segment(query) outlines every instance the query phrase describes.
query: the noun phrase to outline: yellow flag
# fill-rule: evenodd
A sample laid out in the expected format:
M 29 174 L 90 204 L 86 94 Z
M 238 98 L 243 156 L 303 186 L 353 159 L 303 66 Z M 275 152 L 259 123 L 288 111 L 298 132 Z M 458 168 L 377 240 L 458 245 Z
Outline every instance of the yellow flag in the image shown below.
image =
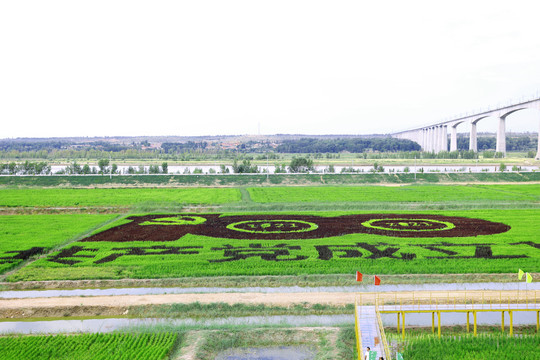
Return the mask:
M 524 271 L 520 269 L 518 271 L 518 279 L 521 280 L 522 280 L 524 273 Z
M 530 273 L 526 273 L 526 282 L 528 283 L 532 283 L 532 275 Z

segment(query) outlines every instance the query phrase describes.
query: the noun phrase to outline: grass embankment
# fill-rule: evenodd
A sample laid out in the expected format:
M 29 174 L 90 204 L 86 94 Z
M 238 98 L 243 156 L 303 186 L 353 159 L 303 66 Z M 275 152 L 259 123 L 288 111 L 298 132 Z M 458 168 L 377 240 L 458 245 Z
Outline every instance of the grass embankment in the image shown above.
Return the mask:
M 103 289 L 110 288 L 155 287 L 178 287 L 182 288 L 201 287 L 241 288 L 246 287 L 273 287 L 288 286 L 311 287 L 346 286 L 357 286 L 358 284 L 352 274 L 315 274 L 307 275 L 260 276 L 232 276 L 198 277 L 155 279 L 82 280 L 40 281 L 0 282 L 0 290 L 66 289 L 89 289 L 96 288 Z M 505 274 L 416 274 L 394 275 L 381 275 L 382 282 L 387 285 L 404 284 L 470 283 L 487 282 L 516 282 L 516 273 L 507 273 Z M 533 272 L 533 277 L 538 275 Z
M 274 329 L 270 328 L 260 329 L 249 329 L 207 332 L 204 334 L 200 345 L 196 351 L 196 359 L 213 359 L 220 353 L 229 349 L 256 348 L 291 346 L 305 346 L 311 348 L 316 354 L 314 360 L 339 360 L 352 359 L 355 354 L 352 350 L 354 347 L 354 331 L 351 327 L 333 328 Z
M 306 302 L 293 304 L 289 306 L 282 306 L 267 304 L 246 304 L 240 303 L 230 304 L 222 302 L 210 303 L 193 302 L 191 303 L 154 304 L 128 306 L 120 306 L 116 307 L 103 305 L 87 306 L 73 306 L 39 307 L 11 309 L 0 309 L 0 317 L 9 321 L 35 321 L 60 319 L 69 320 L 97 318 L 147 318 L 210 319 L 237 317 L 293 315 L 303 316 L 308 315 L 325 315 L 354 314 L 354 304 L 340 305 L 316 304 Z
M 349 174 L 242 174 L 216 175 L 116 175 L 111 178 L 104 176 L 0 176 L 0 186 L 7 187 L 142 187 L 172 187 L 187 186 L 208 187 L 225 186 L 229 187 L 240 186 L 295 185 L 386 184 L 432 183 L 473 182 L 523 182 L 540 181 L 540 172 L 474 173 L 408 173 L 371 173 Z
M 260 304 L 255 305 L 238 303 L 234 304 L 220 303 L 203 304 L 195 301 L 195 303 L 183 304 L 179 303 L 171 304 L 147 306 L 133 306 L 128 309 L 129 317 L 142 318 L 190 318 L 199 319 L 204 318 L 209 319 L 231 317 L 262 316 L 291 315 L 325 315 L 348 314 L 354 314 L 354 304 L 350 304 L 345 306 L 336 306 L 324 304 L 295 304 L 289 307 Z

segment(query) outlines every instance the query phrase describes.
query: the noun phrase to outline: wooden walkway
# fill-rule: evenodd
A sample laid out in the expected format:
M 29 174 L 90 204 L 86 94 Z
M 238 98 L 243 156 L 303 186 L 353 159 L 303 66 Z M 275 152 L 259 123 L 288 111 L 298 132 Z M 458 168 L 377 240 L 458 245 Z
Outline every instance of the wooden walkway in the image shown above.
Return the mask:
M 406 314 L 411 313 L 432 313 L 432 332 L 435 333 L 436 328 L 439 338 L 441 334 L 441 313 L 467 313 L 466 321 L 467 333 L 473 324 L 474 335 L 477 336 L 477 312 L 501 312 L 501 331 L 505 332 L 504 314 L 508 313 L 509 323 L 509 335 L 513 336 L 513 312 L 529 311 L 535 315 L 537 332 L 540 331 L 540 301 L 536 291 L 529 293 L 523 300 L 518 296 L 505 302 L 502 296 L 482 296 L 482 302 L 474 301 L 466 296 L 462 297 L 454 297 L 438 298 L 429 293 L 422 296 L 413 296 L 411 301 L 404 301 L 396 298 L 392 299 L 390 293 L 380 296 L 378 294 L 370 298 L 365 296 L 356 301 L 355 318 L 357 338 L 358 360 L 363 360 L 365 351 L 368 346 L 373 350 L 377 351 L 377 359 L 381 356 L 388 360 L 393 358 L 387 343 L 380 315 L 382 313 L 397 313 L 397 330 L 403 334 L 405 340 Z M 472 324 L 469 320 L 472 314 Z M 502 298 L 503 302 L 496 302 Z M 434 321 L 437 316 L 437 325 Z

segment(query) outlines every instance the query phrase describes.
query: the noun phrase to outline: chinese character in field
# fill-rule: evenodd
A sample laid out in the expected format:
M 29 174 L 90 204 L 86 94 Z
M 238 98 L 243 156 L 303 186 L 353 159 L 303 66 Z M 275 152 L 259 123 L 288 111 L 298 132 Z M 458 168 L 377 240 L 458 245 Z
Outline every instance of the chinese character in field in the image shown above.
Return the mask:
M 120 251 L 109 255 L 99 260 L 95 261 L 96 264 L 111 262 L 122 256 L 129 255 L 137 256 L 154 255 L 169 255 L 192 254 L 198 254 L 199 252 L 193 249 L 199 249 L 203 246 L 189 246 L 185 247 L 167 246 L 152 246 L 150 247 L 138 247 L 116 248 L 111 249 L 114 251 Z
M 246 259 L 252 257 L 259 257 L 263 260 L 268 261 L 293 261 L 306 259 L 309 257 L 300 255 L 294 256 L 291 255 L 289 250 L 300 250 L 301 246 L 292 246 L 285 244 L 270 245 L 264 248 L 261 244 L 249 244 L 248 247 L 239 246 L 237 247 L 230 245 L 225 245 L 222 247 L 212 248 L 213 251 L 224 251 L 224 259 L 209 260 L 209 262 L 226 262 Z
M 359 258 L 363 256 L 363 253 L 369 254 L 365 259 L 374 259 L 387 258 L 403 260 L 411 260 L 417 257 L 412 253 L 399 253 L 399 257 L 397 254 L 401 247 L 391 244 L 383 243 L 381 242 L 372 244 L 361 242 L 358 243 L 349 245 L 320 245 L 315 247 L 319 254 L 319 259 L 324 260 L 329 260 L 333 258 L 335 253 L 339 253 L 338 258 Z
M 9 257 L 0 257 L 0 264 L 3 263 L 10 263 L 14 262 L 18 260 L 26 260 L 35 255 L 40 254 L 46 249 L 42 247 L 33 247 L 27 250 L 7 251 L 6 254 L 11 253 L 16 254 L 16 255 Z
M 524 258 L 529 257 L 525 254 L 515 255 L 493 255 L 492 246 L 497 245 L 492 243 L 476 243 L 464 244 L 445 242 L 439 242 L 441 243 L 427 244 L 409 244 L 412 246 L 417 246 L 445 255 L 439 256 L 425 256 L 429 259 L 447 259 L 451 258 L 470 259 L 474 258 L 489 259 L 503 259 Z M 463 255 L 464 251 L 469 253 L 471 255 Z M 474 248 L 474 254 L 471 253 Z

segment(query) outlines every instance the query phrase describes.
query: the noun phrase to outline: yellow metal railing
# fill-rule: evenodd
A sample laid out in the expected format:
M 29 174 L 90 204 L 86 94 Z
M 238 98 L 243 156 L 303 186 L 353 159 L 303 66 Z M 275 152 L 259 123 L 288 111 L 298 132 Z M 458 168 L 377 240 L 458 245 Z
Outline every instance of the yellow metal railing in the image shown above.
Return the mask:
M 362 346 L 362 342 L 361 337 L 359 332 L 358 315 L 358 299 L 356 299 L 355 302 L 355 324 L 356 344 L 357 350 L 358 360 L 362 360 L 361 356 L 363 347 Z
M 373 293 L 358 293 L 355 300 L 355 329 L 357 342 L 358 360 L 361 360 L 362 348 L 361 335 L 358 322 L 358 313 L 363 305 L 375 305 L 377 319 L 381 334 L 381 339 L 386 359 L 391 359 L 390 353 L 381 318 L 380 313 L 398 313 L 398 333 L 400 325 L 400 313 L 402 318 L 403 336 L 405 336 L 405 314 L 412 312 L 432 312 L 432 331 L 435 332 L 434 314 L 437 313 L 437 325 L 439 338 L 441 334 L 441 312 L 467 312 L 467 331 L 469 331 L 469 313 L 472 313 L 474 320 L 474 336 L 477 332 L 477 312 L 488 311 L 501 311 L 502 315 L 501 324 L 502 331 L 504 332 L 504 312 L 508 312 L 510 323 L 509 334 L 513 335 L 513 311 L 536 311 L 536 330 L 540 333 L 540 290 L 507 290 L 493 291 L 464 290 L 451 292 L 441 291 L 397 292 Z M 431 308 L 425 309 L 425 305 L 431 305 Z
M 449 292 L 445 291 L 395 292 L 379 293 L 365 293 L 360 298 L 360 305 L 374 305 L 376 302 L 381 309 L 386 305 L 402 306 L 406 305 L 409 309 L 413 306 L 430 305 L 453 305 L 455 308 L 462 305 L 478 308 L 487 309 L 492 308 L 495 303 L 499 309 L 499 303 L 510 308 L 512 304 L 518 304 L 524 309 L 537 309 L 540 304 L 540 290 L 527 290 L 473 291 L 462 290 Z
M 391 355 L 386 337 L 382 321 L 379 310 L 378 309 L 378 304 L 376 304 L 375 307 L 375 311 L 379 328 L 381 339 L 382 344 L 385 355 L 385 359 L 392 359 Z

